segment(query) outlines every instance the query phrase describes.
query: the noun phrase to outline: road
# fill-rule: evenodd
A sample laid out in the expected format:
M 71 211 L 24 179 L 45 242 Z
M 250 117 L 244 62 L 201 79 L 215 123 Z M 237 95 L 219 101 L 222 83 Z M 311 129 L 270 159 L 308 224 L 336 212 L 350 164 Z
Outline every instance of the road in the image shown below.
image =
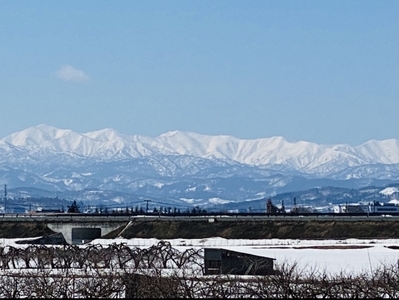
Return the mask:
M 354 216 L 341 214 L 329 215 L 291 215 L 287 214 L 279 215 L 227 215 L 219 214 L 199 216 L 191 215 L 174 216 L 162 215 L 105 215 L 65 214 L 0 214 L 0 221 L 23 222 L 35 222 L 56 223 L 79 222 L 89 223 L 116 222 L 145 221 L 189 221 L 226 222 L 255 221 L 346 221 L 350 222 L 359 221 L 399 221 L 399 215 L 372 215 Z

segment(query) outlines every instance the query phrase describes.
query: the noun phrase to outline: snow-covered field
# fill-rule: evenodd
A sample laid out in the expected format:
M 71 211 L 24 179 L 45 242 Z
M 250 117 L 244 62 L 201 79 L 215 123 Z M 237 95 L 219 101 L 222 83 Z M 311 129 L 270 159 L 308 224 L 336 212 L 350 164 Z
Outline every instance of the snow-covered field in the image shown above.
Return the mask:
M 212 247 L 221 248 L 263 256 L 275 258 L 278 265 L 284 262 L 292 263 L 296 261 L 301 269 L 312 268 L 324 269 L 331 273 L 338 273 L 342 271 L 350 273 L 355 273 L 363 271 L 371 271 L 383 264 L 390 265 L 397 264 L 399 257 L 399 250 L 387 248 L 387 246 L 399 246 L 399 239 L 355 239 L 333 240 L 295 240 L 289 239 L 231 240 L 220 238 L 211 238 L 207 239 L 180 239 L 168 240 L 172 246 L 181 251 L 191 247 L 196 248 Z M 159 240 L 155 239 L 117 239 L 115 240 L 96 240 L 91 243 L 100 243 L 104 244 L 116 242 L 118 243 L 123 242 L 132 246 L 145 247 L 157 244 Z M 336 246 L 340 249 L 313 249 L 305 248 L 311 246 Z M 368 248 L 354 249 L 355 248 L 345 249 L 345 246 L 363 246 Z
M 326 270 L 331 273 L 337 273 L 342 271 L 346 273 L 355 273 L 363 271 L 371 271 L 371 272 L 383 264 L 388 265 L 397 264 L 399 259 L 399 250 L 387 248 L 393 246 L 399 248 L 399 239 L 354 239 L 332 240 L 297 240 L 289 239 L 231 240 L 220 238 L 208 238 L 206 239 L 176 239 L 168 240 L 174 248 L 183 251 L 189 248 L 222 248 L 274 258 L 276 259 L 276 264 L 289 263 L 297 262 L 301 269 L 316 268 L 322 270 Z M 138 239 L 140 238 L 128 239 L 119 238 L 117 239 L 96 239 L 89 244 L 97 244 L 108 245 L 114 243 L 125 243 L 130 246 L 136 246 L 142 248 L 147 248 L 158 243 L 161 240 L 155 239 Z M 15 244 L 16 239 L 0 239 L 0 246 L 11 245 L 15 247 L 26 247 L 27 245 Z M 316 247 L 324 247 L 324 249 L 312 249 L 307 247 Z M 355 248 L 356 245 L 365 248 Z

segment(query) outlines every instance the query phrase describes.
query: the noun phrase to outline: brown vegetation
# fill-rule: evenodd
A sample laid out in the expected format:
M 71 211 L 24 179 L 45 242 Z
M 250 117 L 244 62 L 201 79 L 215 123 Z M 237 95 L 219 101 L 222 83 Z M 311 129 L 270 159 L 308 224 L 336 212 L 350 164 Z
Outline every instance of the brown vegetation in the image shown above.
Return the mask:
M 353 222 L 341 221 L 239 221 L 235 222 L 231 221 L 223 221 L 212 223 L 205 221 L 135 221 L 121 235 L 126 238 L 154 238 L 163 239 L 186 238 L 186 239 L 201 238 L 220 237 L 228 239 L 266 239 L 270 238 L 291 239 L 332 239 L 355 238 L 399 238 L 399 222 L 365 221 L 357 221 Z
M 14 222 L 10 221 L 4 221 L 0 220 L 0 238 L 20 238 L 37 237 L 47 235 L 54 233 L 53 231 L 48 228 L 45 222 L 22 222 L 18 221 Z
M 106 238 L 116 238 L 120 233 L 123 238 L 147 238 L 168 239 L 183 238 L 188 239 L 201 238 L 220 237 L 228 239 L 266 239 L 270 238 L 291 239 L 333 239 L 356 238 L 399 238 L 399 222 L 393 221 L 355 221 L 351 222 L 345 221 L 255 221 L 223 221 L 211 223 L 206 219 L 203 221 L 142 221 L 138 220 L 132 221 L 130 226 L 121 233 L 123 227 L 107 235 Z M 0 238 L 16 238 L 37 237 L 55 233 L 49 229 L 44 222 L 7 222 L 0 222 Z
M 371 272 L 329 274 L 326 270 L 310 269 L 301 269 L 297 263 L 280 262 L 276 264 L 276 273 L 266 276 L 247 276 L 221 275 L 203 276 L 200 264 L 203 258 L 199 250 L 191 249 L 181 252 L 174 248 L 168 242 L 162 241 L 156 245 L 143 249 L 122 244 L 102 245 L 90 245 L 86 247 L 68 246 L 49 247 L 41 245 L 29 246 L 24 249 L 10 246 L 0 247 L 0 298 L 119 298 L 123 296 L 141 298 L 290 298 L 399 298 L 399 274 L 397 266 L 382 265 Z M 169 267 L 170 272 L 166 275 L 161 271 Z

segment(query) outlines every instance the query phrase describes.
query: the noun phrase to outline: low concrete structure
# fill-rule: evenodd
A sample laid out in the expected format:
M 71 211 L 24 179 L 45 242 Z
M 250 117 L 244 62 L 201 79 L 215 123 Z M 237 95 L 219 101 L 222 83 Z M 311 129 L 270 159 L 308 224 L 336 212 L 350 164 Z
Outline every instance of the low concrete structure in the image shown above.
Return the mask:
M 111 232 L 126 226 L 128 223 L 110 222 L 102 222 L 96 223 L 92 222 L 88 223 L 76 222 L 70 222 L 68 223 L 48 223 L 47 227 L 56 232 L 62 233 L 65 239 L 68 244 L 82 244 L 87 243 L 97 238 L 100 238 L 105 235 Z

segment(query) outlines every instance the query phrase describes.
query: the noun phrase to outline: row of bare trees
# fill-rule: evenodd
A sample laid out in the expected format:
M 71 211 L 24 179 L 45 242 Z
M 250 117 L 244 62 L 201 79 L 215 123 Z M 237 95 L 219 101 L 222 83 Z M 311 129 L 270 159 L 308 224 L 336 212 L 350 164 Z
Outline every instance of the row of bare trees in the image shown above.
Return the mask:
M 148 298 L 399 298 L 399 277 L 398 266 L 381 264 L 380 268 L 374 268 L 372 272 L 344 273 L 333 274 L 325 270 L 302 268 L 296 263 L 281 262 L 276 264 L 274 275 L 262 276 L 246 276 L 220 275 L 204 276 L 202 272 L 203 259 L 201 249 L 188 249 L 182 252 L 174 248 L 167 242 L 161 241 L 157 245 L 144 249 L 130 247 L 125 244 L 76 246 L 54 246 L 32 245 L 25 248 L 17 248 L 9 246 L 0 249 L 0 298 L 118 298 L 125 297 Z
M 124 269 L 128 268 L 139 269 L 152 269 L 181 268 L 189 263 L 201 268 L 202 264 L 201 248 L 196 250 L 191 248 L 181 252 L 171 246 L 170 242 L 160 241 L 159 243 L 148 248 L 130 247 L 124 243 L 118 244 L 115 243 L 107 246 L 99 244 L 90 245 L 86 246 L 68 245 L 49 247 L 44 245 L 31 245 L 25 248 L 21 248 L 10 246 L 0 247 L 0 269 L 65 269 L 69 268 L 90 269 L 97 269 L 101 268 L 114 269 Z

